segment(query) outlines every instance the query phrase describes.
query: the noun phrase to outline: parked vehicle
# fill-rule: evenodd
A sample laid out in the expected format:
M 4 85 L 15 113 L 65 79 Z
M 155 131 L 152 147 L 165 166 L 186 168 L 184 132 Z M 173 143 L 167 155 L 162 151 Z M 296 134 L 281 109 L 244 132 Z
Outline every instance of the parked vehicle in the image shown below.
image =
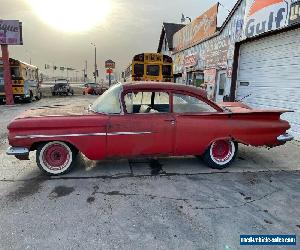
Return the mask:
M 222 169 L 230 165 L 235 158 L 238 150 L 238 143 L 255 146 L 262 146 L 273 147 L 281 145 L 294 138 L 286 132 L 290 127 L 288 122 L 279 118 L 287 110 L 259 110 L 253 109 L 241 103 L 225 103 L 217 104 L 207 99 L 205 91 L 194 87 L 172 84 L 143 82 L 145 83 L 118 84 L 113 86 L 95 101 L 87 110 L 80 106 L 64 109 L 60 108 L 41 108 L 30 110 L 14 120 L 8 126 L 8 139 L 11 146 L 7 151 L 7 155 L 13 155 L 22 160 L 28 159 L 30 151 L 36 150 L 36 159 L 38 167 L 45 173 L 51 175 L 58 175 L 66 173 L 74 167 L 74 160 L 79 151 L 92 160 L 100 160 L 106 158 L 133 158 L 142 156 L 191 155 L 197 155 L 202 156 L 207 165 L 213 168 Z
M 174 82 L 173 67 L 173 62 L 172 57 L 166 55 L 162 55 L 159 53 L 143 53 L 134 56 L 130 64 L 124 71 L 122 74 L 123 82 L 140 81 L 148 81 L 169 82 Z
M 70 85 L 68 80 L 60 79 L 55 81 L 55 84 L 51 89 L 52 96 L 59 95 L 66 95 L 66 96 L 70 95 L 74 95 L 74 91 Z
M 89 83 L 87 83 L 83 86 L 85 87 L 83 91 L 83 95 L 102 95 L 108 88 L 104 86 L 99 85 L 101 84 Z
M 12 87 L 14 100 L 19 100 L 28 102 L 32 102 L 34 99 L 39 101 L 42 97 L 42 94 L 40 86 L 41 85 L 41 81 L 39 78 L 38 68 L 37 67 L 15 59 L 9 57 L 9 61 L 12 81 Z M 0 102 L 3 102 L 6 98 L 4 87 L 4 73 L 2 59 L 0 56 Z

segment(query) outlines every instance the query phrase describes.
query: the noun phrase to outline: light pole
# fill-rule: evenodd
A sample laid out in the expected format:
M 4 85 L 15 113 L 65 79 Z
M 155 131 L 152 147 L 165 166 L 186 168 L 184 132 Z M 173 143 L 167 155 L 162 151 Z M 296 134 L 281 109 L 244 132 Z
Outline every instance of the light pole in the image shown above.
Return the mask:
M 97 64 L 96 60 L 97 52 L 96 44 L 92 43 L 90 44 L 94 46 L 95 53 L 94 51 L 95 55 L 94 61 L 95 59 L 94 64 L 94 73 L 95 85 L 97 82 L 96 83 L 97 79 Z

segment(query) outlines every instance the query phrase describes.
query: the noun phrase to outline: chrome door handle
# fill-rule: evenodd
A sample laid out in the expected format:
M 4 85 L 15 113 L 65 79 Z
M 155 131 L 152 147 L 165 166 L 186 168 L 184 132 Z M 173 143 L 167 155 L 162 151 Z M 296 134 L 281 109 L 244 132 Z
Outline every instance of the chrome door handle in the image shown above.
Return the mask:
M 167 119 L 164 121 L 169 122 L 171 123 L 171 125 L 175 125 L 175 120 L 173 119 Z

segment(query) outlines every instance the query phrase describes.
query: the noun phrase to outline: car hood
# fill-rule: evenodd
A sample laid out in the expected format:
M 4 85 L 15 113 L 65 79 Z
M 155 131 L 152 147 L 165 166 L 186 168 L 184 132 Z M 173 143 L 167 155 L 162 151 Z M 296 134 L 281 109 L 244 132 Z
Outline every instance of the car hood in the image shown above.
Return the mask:
M 19 116 L 16 118 L 23 118 L 44 117 L 51 117 L 68 116 L 72 116 L 87 115 L 91 112 L 88 111 L 88 104 L 86 105 L 80 105 L 76 106 L 72 105 L 58 105 L 44 106 L 27 110 L 24 112 Z

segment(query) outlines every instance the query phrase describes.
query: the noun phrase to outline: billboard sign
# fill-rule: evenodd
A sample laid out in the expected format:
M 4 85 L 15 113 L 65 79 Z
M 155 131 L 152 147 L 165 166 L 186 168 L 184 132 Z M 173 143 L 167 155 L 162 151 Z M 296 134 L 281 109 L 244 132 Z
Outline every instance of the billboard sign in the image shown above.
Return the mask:
M 106 62 L 105 60 L 105 68 L 108 69 L 115 69 L 115 62 L 111 60 L 107 60 Z
M 21 45 L 23 44 L 22 37 L 22 23 L 17 20 L 0 20 L 0 44 L 3 45 Z
M 184 66 L 187 67 L 191 67 L 196 66 L 198 62 L 198 58 L 197 54 L 191 54 L 193 55 L 186 56 L 184 59 Z
M 213 6 L 203 14 L 195 19 L 194 21 L 187 25 L 176 33 L 175 33 L 173 37 L 174 51 L 177 52 L 188 47 L 196 44 L 205 39 L 209 37 L 215 33 L 217 29 L 217 19 L 218 9 L 219 3 Z
M 256 36 L 269 31 L 278 29 L 298 23 L 300 23 L 300 0 L 247 0 L 246 6 L 244 32 L 245 38 Z

